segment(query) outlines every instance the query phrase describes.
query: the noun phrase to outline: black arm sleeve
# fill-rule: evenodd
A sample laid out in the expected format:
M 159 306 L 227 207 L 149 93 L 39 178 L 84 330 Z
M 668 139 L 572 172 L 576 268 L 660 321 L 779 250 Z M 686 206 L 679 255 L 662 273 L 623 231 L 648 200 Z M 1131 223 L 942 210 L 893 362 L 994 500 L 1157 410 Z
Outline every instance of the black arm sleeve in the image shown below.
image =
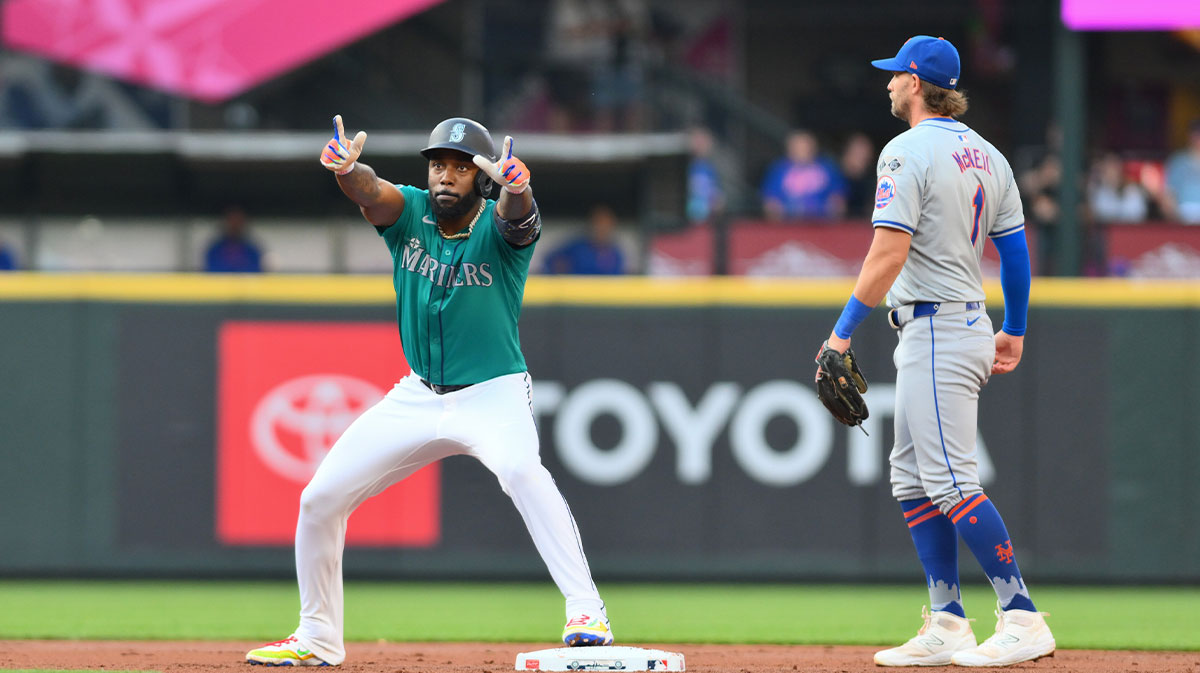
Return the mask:
M 493 213 L 493 222 L 500 235 L 511 245 L 518 248 L 528 246 L 537 240 L 540 234 L 541 224 L 539 209 L 534 200 L 531 209 L 525 216 L 512 220 L 503 219 L 495 209 Z

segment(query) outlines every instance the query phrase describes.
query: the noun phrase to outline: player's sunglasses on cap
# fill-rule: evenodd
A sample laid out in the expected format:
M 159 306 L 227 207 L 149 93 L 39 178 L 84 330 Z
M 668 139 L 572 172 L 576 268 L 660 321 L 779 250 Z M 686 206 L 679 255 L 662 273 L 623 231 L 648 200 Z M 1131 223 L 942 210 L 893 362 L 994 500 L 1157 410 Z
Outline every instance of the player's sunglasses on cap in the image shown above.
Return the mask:
M 871 61 L 874 67 L 891 72 L 905 71 L 915 74 L 920 78 L 942 88 L 955 89 L 960 75 L 960 60 L 958 52 L 952 43 L 942 38 L 920 35 L 911 38 L 905 42 L 895 57 Z

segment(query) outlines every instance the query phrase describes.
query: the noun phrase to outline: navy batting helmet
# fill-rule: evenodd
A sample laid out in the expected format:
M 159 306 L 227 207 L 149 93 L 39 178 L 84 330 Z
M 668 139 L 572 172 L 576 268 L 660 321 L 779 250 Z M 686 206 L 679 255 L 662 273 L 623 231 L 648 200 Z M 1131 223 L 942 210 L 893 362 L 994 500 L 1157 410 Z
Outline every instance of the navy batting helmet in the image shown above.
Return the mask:
M 420 152 L 428 159 L 433 150 L 448 149 L 459 151 L 471 156 L 479 154 L 494 162 L 498 159 L 493 140 L 488 130 L 478 122 L 465 118 L 449 118 L 438 124 L 430 134 L 429 145 Z M 485 171 L 479 170 L 475 182 L 475 192 L 479 195 L 485 197 L 491 192 L 494 183 Z

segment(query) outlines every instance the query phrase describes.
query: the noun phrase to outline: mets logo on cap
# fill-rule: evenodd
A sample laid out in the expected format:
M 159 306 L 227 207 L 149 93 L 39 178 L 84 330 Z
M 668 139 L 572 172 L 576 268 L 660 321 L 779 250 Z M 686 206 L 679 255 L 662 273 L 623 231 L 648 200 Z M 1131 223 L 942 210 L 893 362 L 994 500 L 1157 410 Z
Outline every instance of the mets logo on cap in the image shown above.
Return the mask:
M 880 209 L 884 208 L 892 202 L 896 194 L 896 185 L 892 177 L 885 175 L 879 179 L 875 197 L 875 208 Z

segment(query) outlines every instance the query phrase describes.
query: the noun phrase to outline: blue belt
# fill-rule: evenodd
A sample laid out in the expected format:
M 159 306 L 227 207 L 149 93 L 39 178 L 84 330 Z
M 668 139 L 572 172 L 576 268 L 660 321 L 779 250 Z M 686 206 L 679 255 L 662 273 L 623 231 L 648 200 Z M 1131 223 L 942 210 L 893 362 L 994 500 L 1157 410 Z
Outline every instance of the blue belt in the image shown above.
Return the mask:
M 916 302 L 898 307 L 888 312 L 888 322 L 894 328 L 899 329 L 906 323 L 916 318 L 932 316 L 940 312 L 952 313 L 979 310 L 983 307 L 983 302 L 975 301 L 973 302 Z
M 936 314 L 940 306 L 939 302 L 914 302 L 913 317 L 923 317 Z M 965 311 L 976 310 L 980 307 L 980 302 L 967 302 L 965 305 Z

